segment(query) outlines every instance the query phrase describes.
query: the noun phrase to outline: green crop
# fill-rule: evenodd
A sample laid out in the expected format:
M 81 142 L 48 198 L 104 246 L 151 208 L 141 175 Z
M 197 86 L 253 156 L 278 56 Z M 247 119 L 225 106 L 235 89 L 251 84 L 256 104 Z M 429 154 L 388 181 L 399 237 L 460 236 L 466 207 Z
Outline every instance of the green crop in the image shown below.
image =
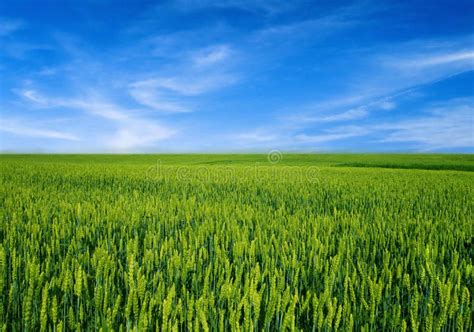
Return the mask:
M 126 330 L 219 331 L 223 330 L 388 331 L 473 331 L 474 248 L 473 157 L 468 155 L 284 155 L 280 163 L 270 164 L 263 155 L 103 155 L 67 156 L 3 155 L 1 159 L 0 230 L 0 327 L 7 331 Z

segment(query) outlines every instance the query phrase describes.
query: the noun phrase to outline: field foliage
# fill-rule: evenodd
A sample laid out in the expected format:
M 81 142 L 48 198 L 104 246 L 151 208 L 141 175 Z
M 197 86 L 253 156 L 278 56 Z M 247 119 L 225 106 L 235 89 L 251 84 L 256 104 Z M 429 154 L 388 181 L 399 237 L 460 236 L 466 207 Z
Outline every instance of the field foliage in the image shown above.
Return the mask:
M 474 275 L 473 219 L 474 158 L 470 155 L 285 155 L 271 164 L 264 155 L 5 155 L 1 156 L 0 231 L 0 327 L 7 331 L 68 330 L 156 330 L 191 331 L 209 330 L 402 331 L 472 331 Z

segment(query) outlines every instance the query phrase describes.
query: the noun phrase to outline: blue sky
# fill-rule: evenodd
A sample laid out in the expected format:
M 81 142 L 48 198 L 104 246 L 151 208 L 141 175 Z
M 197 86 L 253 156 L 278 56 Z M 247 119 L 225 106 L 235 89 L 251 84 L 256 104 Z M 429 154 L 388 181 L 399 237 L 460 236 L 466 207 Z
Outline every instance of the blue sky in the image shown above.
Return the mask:
M 95 0 L 75 1 L 5 1 L 0 2 L 0 150 L 23 152 L 185 152 L 266 151 L 273 149 L 293 151 L 473 152 L 474 76 L 474 1 L 244 1 L 240 0 L 116 1 Z

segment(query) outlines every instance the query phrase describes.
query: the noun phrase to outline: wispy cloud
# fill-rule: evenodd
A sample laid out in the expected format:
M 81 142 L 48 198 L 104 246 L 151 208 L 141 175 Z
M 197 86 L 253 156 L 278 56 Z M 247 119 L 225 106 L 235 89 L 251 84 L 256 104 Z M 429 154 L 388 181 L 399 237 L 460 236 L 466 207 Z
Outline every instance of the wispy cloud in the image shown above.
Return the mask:
M 449 100 L 443 103 L 431 105 L 425 108 L 422 115 L 399 119 L 390 122 L 384 121 L 377 123 L 370 122 L 350 125 L 340 125 L 319 127 L 319 129 L 314 129 L 310 126 L 299 127 L 275 126 L 229 136 L 230 139 L 242 140 L 249 144 L 253 142 L 254 146 L 263 144 L 269 147 L 285 148 L 285 146 L 307 149 L 329 149 L 334 141 L 347 142 L 357 137 L 370 137 L 370 140 L 365 139 L 366 143 L 382 143 L 386 146 L 407 143 L 416 151 L 440 151 L 459 148 L 474 148 L 474 105 L 471 98 Z M 342 120 L 342 115 L 337 120 Z M 310 123 L 315 119 L 309 119 Z
M 144 88 L 147 89 L 158 89 L 167 92 L 171 92 L 186 96 L 194 96 L 210 92 L 231 84 L 236 81 L 236 77 L 230 74 L 214 74 L 211 73 L 207 74 L 202 74 L 192 78 L 185 75 L 170 77 L 161 77 L 135 82 L 130 85 L 134 89 Z
M 29 89 L 16 91 L 16 92 L 27 100 L 31 102 L 36 106 L 47 108 L 62 108 L 77 109 L 85 111 L 93 115 L 99 116 L 106 119 L 113 120 L 128 120 L 129 116 L 126 111 L 119 107 L 110 103 L 105 102 L 99 99 L 62 98 L 50 97 L 44 95 L 35 90 Z
M 354 126 L 340 126 L 330 129 L 324 129 L 321 133 L 312 135 L 306 134 L 297 134 L 293 136 L 296 142 L 304 143 L 319 144 L 334 141 L 338 141 L 360 136 L 371 135 L 379 137 L 378 141 L 386 144 L 391 143 L 410 143 L 417 147 L 418 151 L 433 151 L 454 148 L 474 148 L 474 121 L 473 117 L 474 111 L 474 106 L 471 100 L 459 99 L 455 99 L 440 105 L 435 105 L 425 110 L 426 115 L 389 122 L 384 122 L 377 124 L 366 124 Z
M 389 10 L 392 5 L 369 1 L 358 2 L 340 5 L 335 5 L 332 10 L 319 13 L 317 12 L 307 18 L 276 24 L 272 22 L 255 32 L 251 39 L 259 42 L 272 43 L 284 43 L 285 45 L 289 43 L 296 43 L 306 39 L 310 40 L 313 43 L 318 42 L 331 36 L 369 22 L 368 17 L 373 13 Z M 289 1 L 290 6 L 298 8 L 297 2 Z M 286 11 L 290 10 L 287 7 Z
M 24 27 L 25 23 L 21 20 L 17 19 L 4 18 L 0 18 L 0 37 L 9 35 L 19 30 Z
M 427 54 L 420 56 L 415 56 L 415 58 L 403 59 L 399 61 L 395 61 L 394 65 L 400 68 L 414 69 L 413 68 L 423 69 L 427 67 L 454 64 L 456 63 L 465 65 L 468 67 L 474 67 L 474 50 L 465 50 L 467 51 L 455 52 L 449 52 L 438 54 L 437 53 L 431 54 Z
M 138 147 L 144 147 L 151 146 L 160 141 L 168 139 L 175 135 L 176 131 L 162 125 L 139 119 L 132 119 L 126 122 L 120 122 L 116 132 L 106 139 L 106 145 L 114 149 L 130 151 Z
M 289 114 L 281 116 L 280 118 L 293 124 L 304 128 L 313 126 L 317 124 L 332 122 L 355 122 L 359 120 L 370 118 L 374 112 L 385 111 L 392 111 L 397 108 L 397 101 L 416 91 L 464 72 L 474 70 L 474 51 L 467 50 L 457 51 L 453 48 L 466 48 L 466 43 L 471 37 L 466 37 L 454 42 L 436 42 L 428 41 L 396 45 L 391 47 L 392 54 L 386 55 L 383 50 L 370 50 L 375 54 L 367 56 L 373 69 L 364 74 L 364 80 L 359 86 L 355 86 L 349 95 L 335 96 L 327 100 L 312 102 L 293 107 Z
M 366 128 L 355 126 L 344 126 L 329 130 L 325 130 L 321 133 L 312 135 L 304 134 L 298 134 L 293 137 L 296 142 L 306 144 L 319 144 L 334 141 L 355 137 L 362 136 L 367 134 L 371 131 Z
M 229 138 L 232 140 L 234 140 L 246 143 L 260 143 L 271 142 L 275 141 L 279 138 L 278 135 L 277 135 L 267 132 L 260 130 L 253 130 L 255 131 L 251 131 L 234 135 L 231 135 Z
M 309 114 L 302 114 L 294 115 L 287 118 L 294 123 L 302 125 L 308 125 L 312 123 L 319 123 L 330 122 L 345 121 L 354 120 L 363 118 L 367 116 L 368 112 L 366 107 L 361 106 L 361 107 L 354 108 L 349 110 L 338 113 L 327 115 L 323 115 L 317 116 Z
M 2 117 L 0 120 L 0 131 L 6 132 L 14 135 L 26 137 L 41 138 L 56 139 L 74 141 L 79 141 L 80 139 L 76 136 L 69 133 L 46 128 L 38 128 L 31 124 L 27 124 L 24 119 L 20 121 L 16 119 L 6 119 Z
M 473 76 L 467 72 L 474 70 L 473 32 L 466 28 L 467 16 L 453 8 L 459 21 L 455 25 L 440 14 L 438 4 L 431 14 L 441 15 L 434 21 L 415 13 L 413 4 L 390 4 L 372 1 L 315 4 L 304 1 L 259 0 L 251 2 L 240 0 L 211 1 L 207 0 L 178 0 L 140 6 L 130 5 L 131 10 L 111 10 L 111 20 L 103 20 L 103 14 L 92 9 L 71 10 L 85 16 L 88 24 L 69 25 L 55 13 L 47 13 L 30 21 L 27 14 L 23 19 L 0 19 L 0 74 L 3 78 L 0 105 L 3 118 L 11 117 L 8 128 L 27 133 L 64 140 L 63 147 L 75 138 L 80 139 L 79 150 L 94 140 L 105 149 L 128 151 L 166 146 L 170 149 L 194 149 L 230 146 L 234 143 L 246 148 L 302 148 L 339 146 L 345 144 L 383 146 L 395 145 L 431 149 L 468 144 L 472 102 L 450 103 L 440 112 L 435 112 L 430 102 L 466 95 Z M 58 116 L 67 118 L 63 133 L 55 131 L 51 121 Z M 382 37 L 378 30 L 383 24 L 385 32 Z M 424 137 L 424 130 L 434 138 Z
M 374 126 L 373 130 L 387 131 L 386 136 L 380 141 L 385 142 L 409 142 L 418 144 L 422 149 L 431 150 L 436 150 L 450 148 L 474 148 L 474 104 L 470 102 L 455 100 L 440 107 L 435 107 L 429 110 L 427 115 L 401 121 Z
M 160 84 L 154 79 L 139 81 L 130 84 L 128 92 L 137 102 L 154 110 L 166 113 L 184 113 L 192 111 L 188 106 L 183 105 L 183 103 L 174 99 L 165 91 L 160 90 Z
M 187 75 L 167 77 L 158 77 L 134 82 L 129 85 L 129 94 L 139 103 L 157 111 L 168 113 L 184 113 L 192 111 L 188 97 L 194 97 L 221 89 L 234 83 L 238 80 L 234 74 L 220 73 L 215 74 L 211 73 L 194 73 L 194 75 Z
M 171 127 L 156 119 L 156 115 L 167 114 L 168 120 L 171 114 L 193 112 L 199 104 L 201 96 L 220 90 L 237 82 L 238 78 L 228 61 L 233 51 L 228 44 L 215 44 L 204 47 L 194 47 L 180 53 L 180 59 L 169 61 L 165 68 L 155 67 L 152 71 L 148 70 L 129 71 L 116 69 L 116 62 L 125 61 L 120 56 L 124 53 L 113 54 L 107 62 L 102 61 L 87 49 L 78 37 L 60 33 L 55 35 L 59 46 L 71 60 L 61 69 L 73 85 L 76 92 L 74 97 L 48 96 L 39 92 L 34 86 L 41 86 L 39 81 L 22 89 L 12 89 L 28 103 L 22 106 L 46 109 L 80 110 L 84 114 L 105 120 L 107 129 L 98 135 L 107 148 L 131 151 L 135 148 L 150 147 L 177 134 L 176 126 Z M 119 77 L 114 86 L 104 86 L 99 79 L 107 81 Z M 129 95 L 131 99 L 124 98 L 124 93 Z M 52 68 L 53 72 L 57 73 L 58 68 Z M 134 49 L 132 44 L 126 49 Z M 131 106 L 135 100 L 137 107 Z M 178 42 L 175 46 L 179 49 L 180 46 Z M 46 73 L 51 73 L 51 66 Z M 109 97 L 120 95 L 120 98 Z M 122 101 L 127 100 L 126 106 Z M 96 73 L 92 77 L 89 73 Z
M 114 133 L 106 135 L 104 141 L 107 146 L 113 149 L 129 151 L 130 149 L 150 146 L 150 145 L 169 138 L 175 135 L 176 131 L 154 120 L 144 118 L 140 116 L 135 112 L 109 102 L 104 102 L 100 100 L 89 100 L 71 100 L 62 106 L 67 106 L 84 110 L 90 114 L 98 116 L 111 121 L 115 124 L 116 129 Z
M 45 99 L 44 97 L 37 93 L 37 91 L 29 89 L 26 89 L 22 90 L 15 90 L 15 92 L 24 98 L 40 106 L 42 106 L 47 107 L 49 103 L 49 100 Z
M 401 44 L 396 48 L 386 54 L 378 55 L 375 56 L 374 62 L 380 65 L 379 71 L 387 75 L 393 75 L 388 83 L 399 88 L 420 85 L 431 84 L 457 74 L 468 71 L 474 70 L 474 50 L 471 45 L 473 40 L 471 35 L 451 41 L 438 41 L 436 42 L 428 40 L 415 43 Z
M 198 68 L 203 68 L 220 63 L 228 59 L 231 54 L 231 51 L 229 45 L 216 45 L 209 47 L 193 52 L 192 59 L 194 65 Z
M 257 41 L 264 41 L 268 42 L 277 41 L 293 42 L 299 40 L 310 37 L 312 41 L 316 41 L 338 32 L 342 29 L 353 26 L 358 23 L 352 18 L 348 17 L 342 13 L 324 16 L 317 18 L 313 18 L 301 21 L 292 22 L 284 24 L 272 25 L 261 29 L 254 34 L 252 38 Z
M 33 90 L 26 90 L 19 93 L 32 102 L 37 104 L 41 107 L 75 109 L 82 110 L 88 114 L 102 118 L 111 121 L 115 128 L 115 132 L 111 133 L 102 133 L 102 139 L 108 148 L 123 150 L 127 150 L 152 144 L 171 137 L 176 133 L 176 130 L 172 129 L 153 120 L 141 117 L 137 112 L 132 109 L 126 109 L 111 102 L 105 101 L 100 96 L 94 95 L 84 98 L 53 98 L 44 96 Z
M 191 31 L 188 36 L 185 32 L 159 35 L 148 39 L 139 47 L 152 48 L 152 52 L 158 52 L 157 56 L 165 56 L 167 65 L 153 70 L 133 72 L 129 76 L 129 82 L 126 86 L 128 94 L 138 103 L 159 112 L 166 113 L 185 113 L 194 111 L 199 101 L 198 97 L 219 91 L 234 84 L 239 81 L 239 75 L 234 66 L 237 53 L 233 50 L 231 45 L 225 44 L 207 44 L 203 46 L 199 42 L 200 38 L 196 31 Z M 189 40 L 198 41 L 197 43 L 189 43 Z M 154 48 L 155 43 L 159 51 Z
M 318 120 L 316 121 L 324 122 L 345 121 L 358 119 L 366 117 L 368 113 L 367 108 L 363 106 L 361 106 L 344 112 L 331 115 L 324 116 L 322 117 Z
M 341 105 L 355 104 L 353 102 L 361 99 L 346 98 L 346 101 L 337 102 L 337 99 L 333 102 L 329 101 L 318 104 L 312 104 L 304 106 L 305 112 L 283 117 L 283 119 L 298 126 L 298 125 L 304 127 L 319 123 L 338 122 L 351 121 L 363 119 L 369 116 L 371 112 L 379 110 L 390 111 L 396 108 L 396 104 L 393 100 L 395 96 L 387 96 L 382 98 L 376 99 L 354 107 L 341 111 Z

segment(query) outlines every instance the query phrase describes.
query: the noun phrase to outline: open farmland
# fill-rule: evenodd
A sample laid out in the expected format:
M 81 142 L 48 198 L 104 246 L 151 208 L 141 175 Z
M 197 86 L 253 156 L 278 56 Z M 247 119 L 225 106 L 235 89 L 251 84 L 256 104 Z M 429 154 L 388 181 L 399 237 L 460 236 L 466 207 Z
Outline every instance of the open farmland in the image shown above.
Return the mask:
M 288 330 L 473 331 L 474 247 L 474 157 L 470 155 L 273 155 L 261 155 L 1 155 L 0 232 L 0 322 L 3 330 L 105 330 L 196 330 Z

